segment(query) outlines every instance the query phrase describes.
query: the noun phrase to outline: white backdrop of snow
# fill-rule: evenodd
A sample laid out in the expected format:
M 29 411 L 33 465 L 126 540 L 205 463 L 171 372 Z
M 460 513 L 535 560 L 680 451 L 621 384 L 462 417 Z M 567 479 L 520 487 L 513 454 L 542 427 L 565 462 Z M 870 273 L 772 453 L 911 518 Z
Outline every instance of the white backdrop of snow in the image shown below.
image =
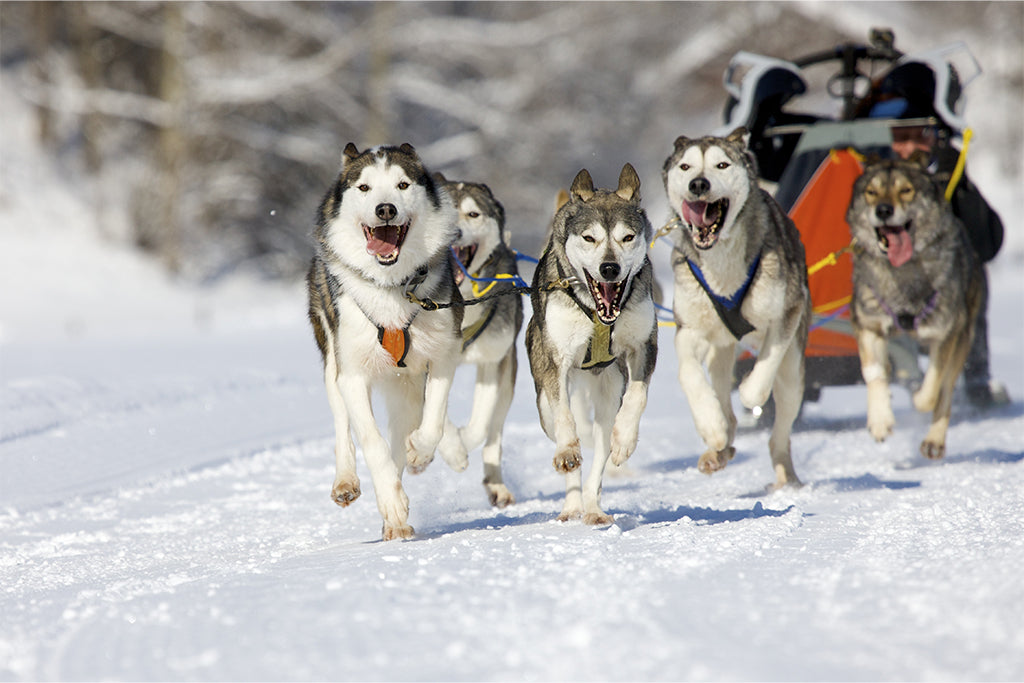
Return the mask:
M 421 476 L 405 476 L 417 535 L 411 542 L 380 543 L 380 521 L 363 466 L 364 498 L 342 511 L 328 497 L 333 471 L 331 423 L 300 284 L 270 285 L 240 276 L 212 290 L 175 283 L 139 255 L 98 238 L 80 188 L 32 149 L 27 113 L 8 96 L 0 98 L 5 129 L 0 170 L 0 654 L 0 679 L 477 680 L 515 679 L 1024 680 L 1024 409 L 1024 287 L 1021 213 L 995 199 L 1019 204 L 1020 189 L 975 175 L 989 189 L 1014 237 L 990 269 L 992 369 L 1015 400 L 1011 406 L 980 414 L 958 402 L 944 462 L 926 463 L 916 452 L 929 418 L 914 412 L 905 390 L 894 388 L 897 432 L 881 446 L 866 434 L 863 387 L 827 389 L 820 402 L 807 405 L 792 448 L 805 488 L 768 494 L 767 433 L 753 430 L 738 437 L 738 457 L 722 472 L 707 478 L 694 468 L 702 448 L 678 383 L 669 327 L 660 332 L 661 351 L 638 449 L 624 474 L 606 479 L 603 504 L 618 520 L 606 530 L 556 522 L 564 485 L 551 466 L 552 447 L 539 428 L 525 361 L 505 433 L 505 472 L 520 503 L 500 512 L 487 506 L 479 458 L 461 475 L 437 461 Z M 462 370 L 449 404 L 457 423 L 468 418 L 473 374 Z M 652 214 L 660 214 L 657 188 L 647 188 Z M 653 256 L 664 272 L 667 255 L 656 245 Z

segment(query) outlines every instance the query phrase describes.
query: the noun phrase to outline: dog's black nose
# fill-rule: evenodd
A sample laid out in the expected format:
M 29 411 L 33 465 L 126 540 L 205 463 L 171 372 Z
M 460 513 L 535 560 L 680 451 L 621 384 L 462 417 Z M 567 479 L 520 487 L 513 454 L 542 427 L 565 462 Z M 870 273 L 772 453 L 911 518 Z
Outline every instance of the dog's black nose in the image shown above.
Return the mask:
M 886 221 L 894 215 L 894 208 L 891 204 L 885 203 L 877 205 L 875 210 L 876 216 L 879 220 Z
M 612 262 L 605 262 L 600 265 L 599 270 L 602 277 L 606 280 L 615 280 L 619 275 L 621 270 L 619 264 Z
M 375 210 L 376 216 L 383 221 L 389 221 L 394 219 L 397 215 L 397 208 L 392 203 L 383 203 L 378 205 Z
M 693 179 L 689 184 L 689 191 L 696 196 L 700 196 L 706 193 L 710 190 L 710 184 L 708 180 L 702 176 Z

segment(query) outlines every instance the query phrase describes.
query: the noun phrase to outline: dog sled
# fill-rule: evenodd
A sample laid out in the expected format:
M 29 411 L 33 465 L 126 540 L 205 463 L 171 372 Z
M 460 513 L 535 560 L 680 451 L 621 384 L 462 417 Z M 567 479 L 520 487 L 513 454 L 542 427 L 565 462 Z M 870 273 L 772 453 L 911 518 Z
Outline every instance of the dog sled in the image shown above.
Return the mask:
M 934 126 L 962 139 L 960 173 L 971 133 L 961 116 L 963 88 L 980 73 L 980 66 L 963 42 L 917 54 L 905 54 L 894 48 L 892 31 L 874 29 L 867 44 L 849 43 L 789 61 L 742 51 L 733 56 L 724 73 L 723 84 L 729 96 L 724 111 L 724 125 L 714 134 L 723 136 L 741 125 L 751 131 L 750 148 L 758 163 L 760 178 L 797 226 L 805 247 L 814 317 L 806 351 L 805 400 L 817 401 L 823 387 L 862 384 L 857 344 L 852 328 L 849 305 L 852 294 L 852 260 L 849 227 L 844 219 L 855 179 L 861 174 L 865 158 L 871 155 L 892 156 L 893 130 L 910 126 Z M 904 64 L 924 64 L 934 75 L 932 101 L 925 107 L 931 115 L 911 118 L 904 112 L 866 111 L 876 79 Z M 894 380 L 913 390 L 921 381 L 917 347 L 909 340 L 895 340 L 889 345 Z M 754 363 L 748 352 L 737 364 L 737 377 L 742 377 Z M 949 188 L 959 179 L 955 173 Z

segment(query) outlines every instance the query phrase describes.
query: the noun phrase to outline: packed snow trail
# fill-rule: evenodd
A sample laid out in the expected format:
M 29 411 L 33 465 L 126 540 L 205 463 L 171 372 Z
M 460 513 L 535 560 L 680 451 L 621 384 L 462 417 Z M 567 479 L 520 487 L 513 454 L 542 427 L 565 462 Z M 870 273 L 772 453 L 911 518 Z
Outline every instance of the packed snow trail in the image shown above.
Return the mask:
M 617 524 L 604 530 L 554 522 L 565 490 L 550 461 L 554 449 L 538 427 L 528 373 L 521 371 L 506 433 L 506 479 L 521 503 L 498 512 L 487 505 L 478 453 L 467 473 L 455 474 L 439 459 L 421 476 L 406 475 L 415 540 L 383 544 L 371 485 L 351 507 L 341 510 L 328 499 L 333 470 L 331 425 L 312 339 L 296 325 L 244 339 L 232 334 L 96 345 L 76 343 L 4 349 L 4 513 L 0 518 L 0 613 L 0 677 L 28 680 L 132 679 L 233 680 L 502 679 L 1017 679 L 1024 675 L 1024 580 L 1022 404 L 979 415 L 958 404 L 945 461 L 926 463 L 916 452 L 928 418 L 912 411 L 905 391 L 893 390 L 900 427 L 885 444 L 875 444 L 863 427 L 863 388 L 827 389 L 821 403 L 808 405 L 792 448 L 805 488 L 765 494 L 771 475 L 764 431 L 740 435 L 736 460 L 710 478 L 695 471 L 701 446 L 676 380 L 673 355 L 662 352 L 637 450 L 624 474 L 606 480 L 603 502 Z M 1024 395 L 1018 358 L 1004 352 L 1015 331 L 999 328 L 994 345 L 997 369 L 1015 397 Z M 468 418 L 473 373 L 461 370 L 451 400 L 456 421 Z M 671 329 L 663 329 L 660 347 L 671 350 Z

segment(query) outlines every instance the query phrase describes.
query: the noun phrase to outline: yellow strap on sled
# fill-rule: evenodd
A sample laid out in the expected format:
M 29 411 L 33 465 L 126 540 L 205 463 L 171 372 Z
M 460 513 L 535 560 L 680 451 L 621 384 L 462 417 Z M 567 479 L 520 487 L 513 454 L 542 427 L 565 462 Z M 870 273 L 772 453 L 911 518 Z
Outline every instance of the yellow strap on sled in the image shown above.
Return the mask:
M 814 264 L 808 267 L 807 271 L 810 276 L 827 266 L 833 266 L 837 264 L 838 257 L 853 250 L 856 244 L 856 240 L 852 240 L 849 244 L 838 250 L 829 254 L 825 257 Z
M 958 159 L 944 195 L 947 202 L 951 201 L 955 188 L 963 175 L 970 141 L 973 135 L 973 130 L 970 128 L 966 128 L 963 134 L 963 144 Z

